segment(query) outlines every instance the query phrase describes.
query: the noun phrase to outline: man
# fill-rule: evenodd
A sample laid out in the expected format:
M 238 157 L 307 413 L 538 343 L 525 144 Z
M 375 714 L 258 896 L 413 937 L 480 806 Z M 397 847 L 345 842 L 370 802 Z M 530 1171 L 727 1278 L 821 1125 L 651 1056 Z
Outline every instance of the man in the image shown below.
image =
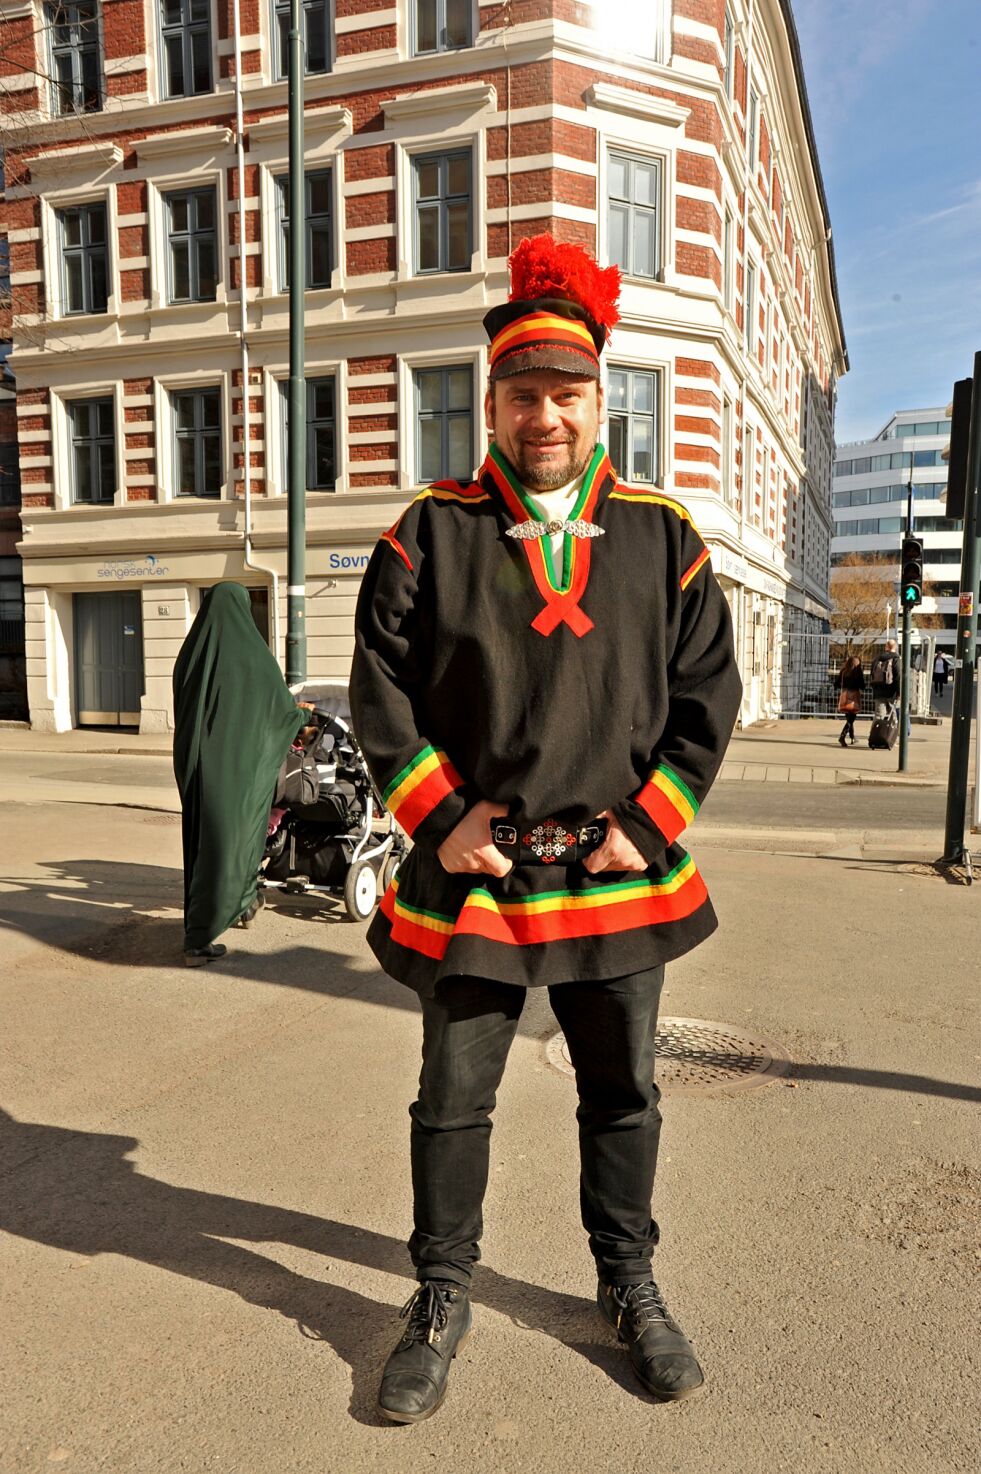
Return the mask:
M 888 718 L 899 698 L 900 690 L 900 665 L 896 640 L 886 639 L 884 652 L 874 658 L 870 672 L 875 708 L 874 714 L 876 718 Z
M 511 300 L 484 317 L 491 342 L 485 413 L 493 444 L 476 482 L 444 482 L 422 491 L 374 552 L 359 599 L 351 693 L 356 732 L 389 807 L 415 843 L 370 927 L 369 940 L 383 967 L 423 999 L 423 1064 L 418 1098 L 410 1109 L 414 1228 L 408 1247 L 421 1286 L 402 1312 L 407 1326 L 384 1368 L 378 1410 L 394 1422 L 418 1422 L 440 1407 L 452 1359 L 470 1329 L 469 1283 L 479 1252 L 492 1108 L 528 986 L 546 986 L 578 1076 L 582 1218 L 597 1267 L 599 1308 L 627 1344 L 640 1381 L 661 1399 L 686 1397 L 703 1383 L 693 1351 L 650 1276 L 658 1230 L 650 1212 L 660 1124 L 652 1048 L 665 963 L 701 942 L 717 925 L 703 881 L 676 839 L 694 816 L 719 767 L 735 718 L 740 694 L 727 607 L 687 512 L 651 489 L 637 492 L 618 483 L 598 436 L 603 409 L 599 355 L 616 314 L 617 268 L 601 271 L 583 250 L 539 237 L 513 253 Z

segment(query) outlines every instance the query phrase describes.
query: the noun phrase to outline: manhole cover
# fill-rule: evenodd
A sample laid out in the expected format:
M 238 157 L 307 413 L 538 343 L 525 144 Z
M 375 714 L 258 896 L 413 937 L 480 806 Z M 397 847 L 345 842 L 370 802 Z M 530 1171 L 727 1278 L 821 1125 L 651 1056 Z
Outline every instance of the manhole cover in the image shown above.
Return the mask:
M 751 1088 L 768 1084 L 785 1073 L 791 1063 L 789 1054 L 773 1041 L 745 1034 L 723 1023 L 687 1018 L 664 1018 L 659 1022 L 656 1034 L 656 1076 L 662 1093 L 703 1093 Z M 546 1055 L 551 1064 L 568 1076 L 574 1073 L 564 1035 L 558 1032 L 546 1044 Z

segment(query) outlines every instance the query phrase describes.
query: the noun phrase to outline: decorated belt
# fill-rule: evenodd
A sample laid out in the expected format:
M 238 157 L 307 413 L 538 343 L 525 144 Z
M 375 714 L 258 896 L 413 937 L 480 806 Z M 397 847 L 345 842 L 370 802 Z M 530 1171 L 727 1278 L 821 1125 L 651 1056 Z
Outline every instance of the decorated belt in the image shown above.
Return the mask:
M 508 820 L 496 820 L 491 825 L 491 833 L 495 846 L 516 866 L 560 864 L 569 865 L 579 860 L 598 848 L 606 836 L 607 820 L 598 819 L 586 825 L 571 827 L 551 817 L 532 827 L 520 829 Z

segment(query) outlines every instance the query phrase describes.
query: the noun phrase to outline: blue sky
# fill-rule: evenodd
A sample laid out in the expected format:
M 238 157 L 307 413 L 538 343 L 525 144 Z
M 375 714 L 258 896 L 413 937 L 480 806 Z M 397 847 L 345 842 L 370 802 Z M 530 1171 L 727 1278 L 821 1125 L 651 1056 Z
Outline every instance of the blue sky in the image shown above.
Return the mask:
M 875 435 L 894 410 L 948 403 L 954 380 L 971 375 L 974 351 L 981 348 L 981 121 L 977 101 L 981 79 L 981 0 L 793 0 L 808 91 L 831 218 L 850 371 L 840 384 L 836 429 L 838 443 Z

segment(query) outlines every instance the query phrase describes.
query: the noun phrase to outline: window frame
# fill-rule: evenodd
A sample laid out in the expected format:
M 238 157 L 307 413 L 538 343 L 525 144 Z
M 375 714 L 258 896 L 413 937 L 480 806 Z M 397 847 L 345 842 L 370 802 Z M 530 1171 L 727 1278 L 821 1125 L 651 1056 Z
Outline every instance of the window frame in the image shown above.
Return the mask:
M 184 306 L 218 301 L 222 279 L 221 243 L 222 237 L 219 222 L 223 219 L 222 196 L 217 184 L 200 186 L 180 186 L 161 190 L 166 258 L 165 297 L 167 306 Z M 196 251 L 189 250 L 188 265 L 189 285 L 197 287 L 188 297 L 176 298 L 174 294 L 174 276 L 173 243 L 176 234 L 193 244 L 198 237 L 210 233 L 213 239 L 215 278 L 214 296 L 200 296 L 200 268 Z M 214 208 L 214 224 L 209 233 L 196 228 L 176 233 L 172 230 L 172 202 L 179 197 L 195 200 L 206 195 L 212 196 Z
M 216 91 L 215 41 L 216 30 L 213 0 L 206 0 L 207 14 L 206 21 L 193 22 L 190 18 L 190 0 L 179 0 L 182 10 L 182 19 L 178 25 L 166 24 L 164 17 L 164 0 L 156 0 L 160 90 L 161 99 L 167 101 L 207 95 Z M 189 60 L 193 74 L 193 59 L 190 46 L 191 34 L 203 26 L 207 26 L 208 44 L 209 78 L 208 86 L 197 90 L 188 90 L 187 85 L 181 92 L 171 92 L 168 83 L 167 48 L 166 42 L 169 35 L 179 33 L 182 37 L 182 69 L 186 85 Z
M 103 197 L 96 199 L 54 204 L 58 269 L 57 275 L 60 298 L 58 317 L 65 318 L 106 315 L 109 311 L 109 302 L 112 295 L 112 261 L 109 248 L 111 224 L 111 216 L 108 201 Z M 100 209 L 104 215 L 105 238 L 101 244 L 93 246 L 89 239 L 78 246 L 67 247 L 65 240 L 65 214 L 75 211 L 79 212 L 87 222 L 91 212 Z M 80 308 L 70 308 L 69 302 L 67 254 L 79 255 L 82 260 L 84 305 Z M 91 258 L 101 250 L 104 257 L 106 303 L 102 308 L 92 307 Z
M 617 361 L 607 365 L 606 396 L 606 418 L 609 429 L 607 439 L 611 440 L 614 419 L 626 421 L 627 451 L 630 464 L 625 467 L 619 466 L 610 454 L 615 469 L 628 485 L 633 484 L 664 488 L 664 467 L 667 463 L 664 444 L 664 410 L 665 372 L 661 366 Z M 650 420 L 652 425 L 652 479 L 648 481 L 633 474 L 633 422 L 637 419 Z M 650 377 L 653 381 L 653 408 L 650 415 L 633 409 L 633 379 L 638 376 Z M 614 372 L 627 374 L 627 407 L 625 411 L 613 410 L 610 380 Z
M 16 507 L 20 505 L 21 495 L 19 445 L 15 439 L 0 445 L 0 507 Z M 11 494 L 5 494 L 8 487 Z M 9 459 L 9 465 L 4 463 Z
M 724 14 L 723 45 L 724 64 L 723 69 L 723 88 L 726 96 L 731 102 L 734 94 L 735 31 L 735 23 L 730 7 L 726 5 Z
M 116 505 L 119 490 L 118 475 L 118 448 L 114 397 L 109 393 L 64 400 L 64 409 L 69 435 L 68 456 L 69 478 L 69 505 L 101 507 Z M 78 454 L 80 446 L 86 446 L 91 457 L 91 472 L 93 485 L 97 479 L 102 493 L 102 456 L 96 453 L 106 443 L 111 447 L 112 476 L 113 482 L 110 496 L 101 494 L 86 498 L 79 496 Z M 107 408 L 111 419 L 111 431 L 109 435 L 94 433 L 82 438 L 77 435 L 75 413 L 83 407 L 92 410 Z
M 306 402 L 305 493 L 332 495 L 337 493 L 339 480 L 338 463 L 338 425 L 339 377 L 336 371 L 316 371 L 305 378 Z M 333 439 L 333 479 L 330 485 L 320 486 L 312 484 L 311 466 L 315 463 L 315 426 L 319 422 L 310 418 L 311 389 L 324 384 L 330 384 L 333 397 L 333 407 L 330 422 Z M 281 437 L 280 463 L 284 489 L 288 489 L 289 473 L 289 377 L 278 378 Z
M 466 0 L 468 19 L 467 24 L 468 40 L 459 46 L 441 44 L 446 31 L 446 14 L 447 0 L 435 0 L 436 8 L 436 23 L 437 43 L 435 47 L 424 51 L 419 49 L 418 39 L 419 31 L 419 0 L 409 0 L 409 57 L 426 57 L 457 52 L 472 48 L 475 44 L 479 26 L 478 18 L 474 14 L 475 7 L 472 0 Z
M 170 408 L 171 474 L 171 501 L 220 501 L 223 497 L 227 473 L 224 441 L 225 429 L 225 411 L 223 387 L 221 383 L 210 382 L 204 383 L 167 385 L 166 390 Z M 214 429 L 198 422 L 201 417 L 195 404 L 195 423 L 189 432 L 179 428 L 176 398 L 182 395 L 192 395 L 199 404 L 205 395 L 214 395 L 218 406 L 218 425 Z M 214 491 L 201 490 L 200 485 L 205 473 L 205 443 L 203 436 L 214 435 L 218 446 L 219 468 L 218 488 Z M 181 491 L 179 485 L 181 460 L 180 455 L 181 441 L 193 436 L 195 441 L 194 462 L 195 490 Z
M 755 262 L 747 257 L 745 262 L 743 339 L 745 351 L 758 369 L 759 365 L 757 350 L 759 334 L 756 296 L 758 287 L 758 268 Z
M 475 184 L 477 176 L 475 149 L 471 140 L 464 144 L 435 151 L 430 148 L 412 152 L 409 156 L 409 165 L 411 185 L 411 273 L 414 278 L 429 278 L 443 274 L 453 274 L 472 271 L 477 237 L 476 192 Z M 440 161 L 440 190 L 444 173 L 448 173 L 448 166 L 451 159 L 466 157 L 469 163 L 468 214 L 468 249 L 466 262 L 460 266 L 448 266 L 444 264 L 448 246 L 448 206 L 462 196 L 441 193 L 435 197 L 439 214 L 439 264 L 433 268 L 420 268 L 420 221 L 419 168 L 421 164 Z M 427 195 L 426 203 L 432 203 Z
M 736 231 L 735 214 L 728 203 L 724 203 L 723 214 L 722 253 L 723 253 L 722 268 L 723 280 L 722 284 L 723 306 L 728 314 L 733 314 L 735 298 L 735 251 Z
M 305 270 L 309 278 L 313 254 L 311 248 L 313 226 L 316 221 L 326 218 L 322 215 L 311 215 L 306 209 L 309 181 L 315 177 L 326 179 L 329 203 L 327 215 L 328 264 L 328 280 L 323 283 L 312 284 L 309 279 L 305 281 L 304 291 L 319 291 L 332 289 L 337 268 L 335 218 L 335 171 L 331 165 L 304 169 L 304 215 L 306 231 L 305 250 Z M 287 218 L 285 212 L 286 190 L 289 186 L 289 173 L 272 173 L 277 223 L 277 247 L 276 278 L 278 293 L 283 294 L 288 292 L 289 247 L 287 241 Z
M 470 403 L 469 408 L 470 432 L 470 466 L 466 475 L 473 475 L 478 454 L 477 437 L 478 400 L 473 361 L 468 359 L 447 361 L 441 358 L 434 361 L 419 361 L 407 365 L 412 409 L 412 465 L 411 484 L 417 486 L 428 485 L 437 480 L 456 479 L 448 467 L 449 453 L 449 422 L 452 417 L 461 418 L 464 412 L 447 409 L 447 375 L 451 372 L 467 371 Z M 441 421 L 440 448 L 441 471 L 437 477 L 425 477 L 422 473 L 422 437 L 420 428 L 422 420 L 420 375 L 436 373 L 442 376 L 441 407 L 437 413 Z M 427 418 L 435 418 L 434 412 L 425 412 Z
M 301 0 L 305 76 L 327 76 L 333 71 L 336 61 L 336 25 L 334 0 Z M 283 51 L 283 35 L 280 25 L 280 15 L 285 10 L 287 23 L 289 19 L 289 0 L 271 0 L 271 21 L 273 61 L 273 80 L 283 81 L 288 79 L 287 58 Z M 326 35 L 326 66 L 312 71 L 308 64 L 307 25 L 308 13 L 315 10 L 323 10 Z
M 666 171 L 664 158 L 659 154 L 626 149 L 608 142 L 606 154 L 606 187 L 605 191 L 607 250 L 608 259 L 613 262 L 611 217 L 614 201 L 611 185 L 611 162 L 615 159 L 628 163 L 628 189 L 632 190 L 633 167 L 638 163 L 656 172 L 656 204 L 652 207 L 616 197 L 616 203 L 626 207 L 628 214 L 628 229 L 627 233 L 629 265 L 619 263 L 624 277 L 641 282 L 659 282 L 663 280 L 664 266 L 664 252 L 663 229 Z M 654 259 L 652 273 L 642 273 L 633 268 L 633 223 L 635 210 L 654 217 Z
M 59 8 L 76 11 L 85 0 L 45 0 L 42 9 L 42 23 L 47 30 L 47 57 L 50 79 L 49 111 L 52 117 L 59 118 L 71 117 L 104 110 L 106 101 L 105 82 L 105 56 L 101 4 L 94 0 L 94 40 L 84 46 L 73 41 L 68 47 L 56 45 L 53 12 Z M 94 50 L 96 59 L 97 85 L 97 103 L 91 107 L 80 106 L 76 100 L 78 90 L 84 86 L 81 70 L 81 55 L 84 50 Z M 57 77 L 57 57 L 66 53 L 72 56 L 72 106 L 63 109 L 56 105 L 61 93 L 61 84 Z M 74 32 L 77 21 L 70 24 Z

